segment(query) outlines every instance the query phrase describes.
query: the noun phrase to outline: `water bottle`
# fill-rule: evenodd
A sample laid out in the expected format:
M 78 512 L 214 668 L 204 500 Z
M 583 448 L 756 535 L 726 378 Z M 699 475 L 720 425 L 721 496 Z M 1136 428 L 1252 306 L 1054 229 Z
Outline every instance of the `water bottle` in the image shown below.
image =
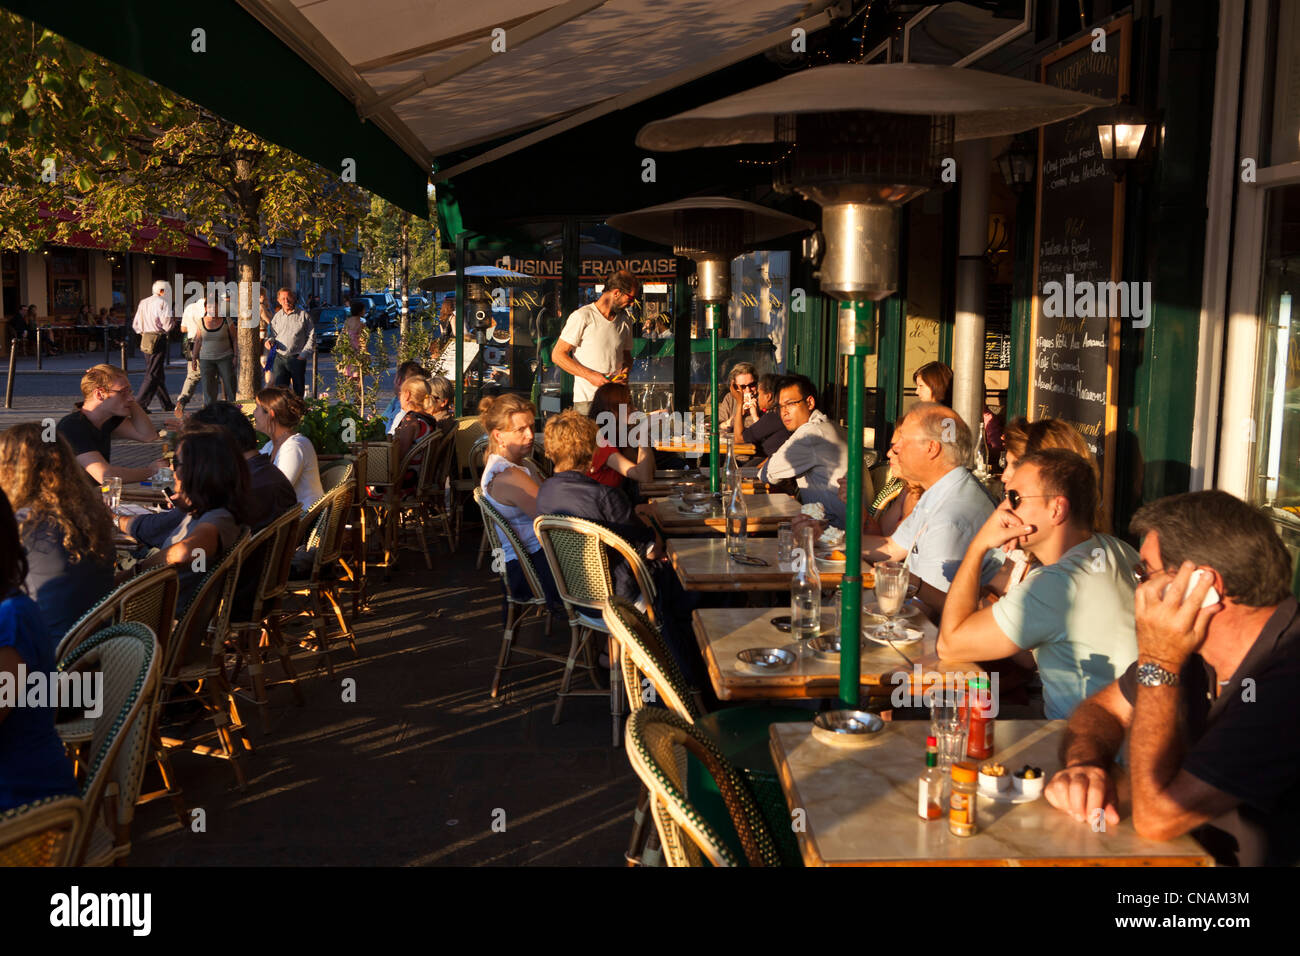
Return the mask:
M 742 484 L 739 480 L 738 471 L 732 484 L 726 511 L 726 540 L 728 556 L 733 558 L 743 556 L 746 552 L 746 541 L 748 516 Z
M 801 642 L 819 635 L 821 612 L 821 585 L 815 562 L 812 527 L 805 527 L 802 531 L 799 544 L 794 553 L 794 562 L 796 570 L 791 583 L 791 626 L 794 639 Z

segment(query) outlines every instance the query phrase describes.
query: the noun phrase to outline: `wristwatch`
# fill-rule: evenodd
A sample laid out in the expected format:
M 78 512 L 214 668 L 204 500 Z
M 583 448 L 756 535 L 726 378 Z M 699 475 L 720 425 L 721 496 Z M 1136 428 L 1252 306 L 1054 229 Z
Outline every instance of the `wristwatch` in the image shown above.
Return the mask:
M 1137 673 L 1137 680 L 1139 684 L 1147 687 L 1166 686 L 1177 686 L 1179 682 L 1179 675 L 1151 662 L 1147 662 L 1138 664 Z

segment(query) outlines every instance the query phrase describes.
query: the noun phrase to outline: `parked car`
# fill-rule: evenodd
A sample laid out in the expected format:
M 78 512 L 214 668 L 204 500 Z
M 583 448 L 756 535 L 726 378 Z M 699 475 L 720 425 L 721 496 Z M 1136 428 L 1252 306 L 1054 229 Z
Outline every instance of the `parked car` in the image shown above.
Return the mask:
M 363 318 L 365 322 L 372 330 L 392 327 L 400 311 L 400 305 L 390 293 L 382 292 L 369 292 L 357 294 L 352 297 L 353 302 L 361 301 L 366 303 L 367 310 Z
M 350 313 L 348 308 L 333 306 L 310 309 L 308 313 L 312 320 L 315 331 L 315 342 L 318 349 L 323 352 L 332 351 L 338 336 L 342 332 L 344 324 Z

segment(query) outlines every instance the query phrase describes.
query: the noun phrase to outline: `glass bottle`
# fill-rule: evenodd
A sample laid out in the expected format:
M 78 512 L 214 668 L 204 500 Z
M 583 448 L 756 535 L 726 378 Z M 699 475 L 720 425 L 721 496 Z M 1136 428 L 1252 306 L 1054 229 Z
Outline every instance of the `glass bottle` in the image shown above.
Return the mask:
M 726 544 L 729 557 L 744 556 L 746 548 L 748 516 L 743 487 L 737 471 L 730 493 L 730 497 L 726 504 Z
M 741 487 L 743 483 L 740 468 L 734 454 L 734 444 L 728 446 L 727 456 L 724 468 L 723 481 L 724 500 L 729 499 L 736 489 Z
M 938 755 L 937 739 L 930 735 L 926 739 L 926 769 L 918 778 L 918 815 L 926 821 L 941 818 L 943 811 L 943 798 L 944 775 L 937 765 Z
M 991 758 L 994 752 L 994 720 L 988 678 L 969 678 L 967 693 L 967 705 L 969 709 L 969 726 L 966 756 L 979 760 Z
M 976 447 L 976 457 L 974 473 L 977 477 L 983 478 L 990 474 L 990 450 L 987 440 L 984 420 L 981 419 L 979 427 L 978 440 Z
M 948 821 L 950 833 L 956 836 L 973 836 L 977 830 L 977 771 L 975 765 L 967 762 L 954 762 L 951 768 L 951 790 Z
M 791 626 L 794 639 L 801 642 L 818 636 L 820 629 L 821 607 L 821 583 L 816 567 L 813 545 L 813 528 L 808 526 L 802 529 L 799 545 L 794 554 L 796 570 L 791 582 Z

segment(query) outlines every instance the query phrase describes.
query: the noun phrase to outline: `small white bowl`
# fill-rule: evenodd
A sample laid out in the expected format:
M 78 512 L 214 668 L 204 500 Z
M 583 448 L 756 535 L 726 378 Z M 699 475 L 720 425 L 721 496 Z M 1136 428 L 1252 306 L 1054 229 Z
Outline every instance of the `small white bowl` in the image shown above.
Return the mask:
M 1001 776 L 990 776 L 981 771 L 978 774 L 978 784 L 980 790 L 988 792 L 998 792 L 1008 790 L 1011 785 L 1011 779 L 1010 775 L 1005 773 Z
M 1045 782 L 1044 775 L 1029 779 L 1013 774 L 1011 778 L 1013 789 L 1018 793 L 1030 798 L 1036 798 L 1042 795 Z

